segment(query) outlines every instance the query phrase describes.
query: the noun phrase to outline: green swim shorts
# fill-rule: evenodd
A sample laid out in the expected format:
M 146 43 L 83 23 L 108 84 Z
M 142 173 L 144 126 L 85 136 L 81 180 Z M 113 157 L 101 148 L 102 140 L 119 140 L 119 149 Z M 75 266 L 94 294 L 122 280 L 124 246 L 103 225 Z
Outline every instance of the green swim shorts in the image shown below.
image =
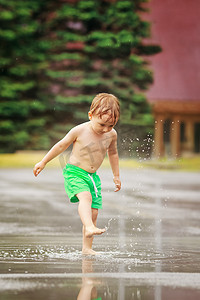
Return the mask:
M 92 206 L 90 207 L 98 209 L 102 208 L 101 182 L 99 177 L 96 173 L 90 173 L 76 166 L 69 164 L 67 164 L 63 171 L 65 189 L 70 201 L 74 203 L 79 201 L 76 195 L 81 192 L 86 191 L 90 192 L 92 196 Z

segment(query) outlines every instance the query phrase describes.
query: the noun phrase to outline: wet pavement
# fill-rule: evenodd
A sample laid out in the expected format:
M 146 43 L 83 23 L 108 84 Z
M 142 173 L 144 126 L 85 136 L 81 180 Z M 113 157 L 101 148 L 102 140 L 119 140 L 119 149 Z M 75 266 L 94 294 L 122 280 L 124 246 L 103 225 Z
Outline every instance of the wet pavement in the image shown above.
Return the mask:
M 62 174 L 61 169 L 46 169 L 35 179 L 30 169 L 0 169 L 0 300 L 51 299 L 70 299 L 87 300 L 91 299 L 120 300 L 179 299 L 183 300 L 200 299 L 200 174 L 142 169 L 137 170 L 121 169 L 122 189 L 119 193 L 113 193 L 112 172 L 108 169 L 102 169 L 98 172 L 102 180 L 103 208 L 99 213 L 98 222 L 99 227 L 107 227 L 106 234 L 94 238 L 94 249 L 100 253 L 97 257 L 81 256 L 81 223 L 78 216 L 76 204 L 70 204 L 64 190 Z

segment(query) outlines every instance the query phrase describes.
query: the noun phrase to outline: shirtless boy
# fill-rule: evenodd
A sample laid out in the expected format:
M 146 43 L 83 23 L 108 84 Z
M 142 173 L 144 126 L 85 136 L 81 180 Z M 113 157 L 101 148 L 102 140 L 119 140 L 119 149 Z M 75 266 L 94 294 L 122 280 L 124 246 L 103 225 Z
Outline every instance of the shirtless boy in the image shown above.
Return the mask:
M 99 93 L 93 100 L 90 109 L 88 113 L 89 121 L 72 128 L 64 138 L 54 145 L 41 161 L 35 165 L 33 172 L 36 177 L 42 171 L 47 163 L 67 149 L 73 143 L 73 148 L 67 164 L 63 171 L 65 188 L 71 202 L 79 202 L 78 206 L 78 210 L 83 226 L 83 242 L 82 253 L 85 254 L 95 255 L 96 253 L 92 248 L 93 236 L 103 234 L 105 229 L 96 228 L 98 209 L 102 208 L 101 184 L 99 176 L 95 173 L 102 163 L 107 152 L 113 175 L 113 179 L 116 188 L 115 193 L 121 189 L 121 183 L 119 175 L 119 161 L 117 147 L 117 134 L 113 127 L 115 126 L 119 118 L 120 111 L 118 99 L 114 95 L 105 93 Z

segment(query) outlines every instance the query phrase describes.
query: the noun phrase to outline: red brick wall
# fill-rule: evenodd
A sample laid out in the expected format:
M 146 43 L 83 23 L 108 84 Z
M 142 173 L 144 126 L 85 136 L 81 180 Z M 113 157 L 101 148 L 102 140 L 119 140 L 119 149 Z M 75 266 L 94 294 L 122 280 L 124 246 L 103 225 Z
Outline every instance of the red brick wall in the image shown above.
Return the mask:
M 200 101 L 200 18 L 200 0 L 163 0 L 151 0 L 148 6 L 152 12 L 144 17 L 152 21 L 152 41 L 161 45 L 163 52 L 154 56 L 149 58 L 152 64 L 152 68 L 154 71 L 154 83 L 147 94 L 149 100 L 156 99 L 163 100 L 161 99 L 174 100 L 185 100 L 189 101 L 194 100 Z

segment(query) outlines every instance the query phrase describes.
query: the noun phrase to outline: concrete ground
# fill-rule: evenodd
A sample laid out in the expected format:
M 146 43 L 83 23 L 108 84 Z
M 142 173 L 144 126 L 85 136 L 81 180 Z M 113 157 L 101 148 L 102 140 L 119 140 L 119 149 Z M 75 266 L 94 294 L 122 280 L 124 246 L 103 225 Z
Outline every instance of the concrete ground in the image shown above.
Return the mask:
M 121 169 L 122 189 L 118 194 L 113 192 L 114 188 L 111 170 L 102 168 L 99 172 L 102 182 L 103 208 L 98 215 L 98 227 L 107 227 L 106 234 L 94 238 L 94 249 L 101 253 L 97 257 L 81 256 L 81 223 L 78 216 L 76 204 L 70 204 L 64 190 L 62 174 L 61 169 L 50 169 L 46 168 L 36 179 L 33 175 L 31 169 L 0 169 L 0 299 L 5 300 L 48 299 L 55 300 L 70 299 L 87 300 L 91 299 L 146 300 L 184 299 L 191 300 L 200 298 L 200 174 L 142 169 L 135 170 Z

